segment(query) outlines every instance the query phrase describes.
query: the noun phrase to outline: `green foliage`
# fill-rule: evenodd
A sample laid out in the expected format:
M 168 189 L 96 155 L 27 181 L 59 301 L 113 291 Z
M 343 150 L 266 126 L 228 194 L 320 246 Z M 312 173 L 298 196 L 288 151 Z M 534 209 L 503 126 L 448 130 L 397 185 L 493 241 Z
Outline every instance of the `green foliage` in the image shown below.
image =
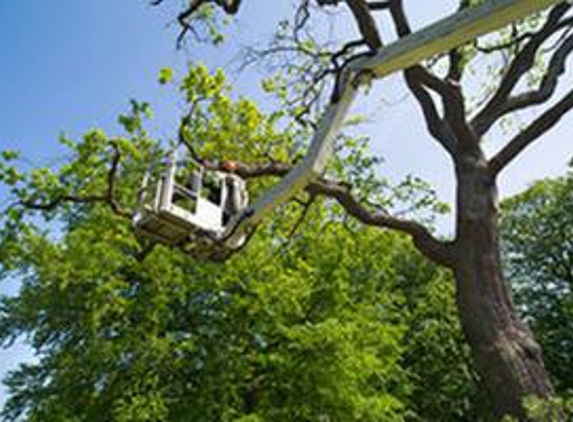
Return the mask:
M 507 264 L 507 272 L 515 293 L 515 298 L 523 314 L 529 322 L 544 350 L 544 360 L 548 369 L 552 375 L 558 391 L 562 392 L 573 389 L 573 357 L 571 353 L 571 345 L 573 341 L 573 242 L 573 175 L 570 171 L 565 177 L 537 182 L 525 192 L 510 199 L 503 204 L 504 214 L 502 223 L 505 255 Z
M 173 69 L 169 68 L 162 68 L 160 71 L 159 75 L 158 82 L 163 85 L 167 84 L 172 81 L 174 76 Z
M 146 241 L 135 237 L 129 220 L 117 214 L 103 201 L 65 201 L 67 197 L 98 198 L 107 192 L 111 165 L 119 157 L 115 193 L 118 203 L 132 210 L 140 178 L 151 163 L 158 163 L 165 151 L 160 143 L 150 138 L 143 123 L 153 115 L 148 104 L 132 101 L 130 111 L 118 119 L 125 130 L 124 136 L 112 136 L 94 129 L 77 142 L 64 137 L 59 140 L 70 149 L 69 159 L 59 168 L 43 168 L 24 173 L 15 166 L 13 153 L 5 153 L 0 168 L 0 180 L 9 187 L 12 203 L 2 218 L 0 233 L 0 264 L 4 283 L 17 276 L 23 285 L 18 295 L 0 299 L 0 343 L 7 346 L 18 337 L 25 337 L 38 354 L 38 362 L 23 365 L 5 379 L 11 396 L 2 414 L 5 420 L 50 421 L 338 421 L 473 420 L 475 387 L 455 315 L 451 277 L 425 262 L 402 236 L 357 227 L 334 206 L 317 201 L 296 233 L 291 230 L 301 212 L 295 202 L 282 207 L 273 219 L 260 228 L 245 250 L 221 266 L 197 261 L 160 245 L 150 250 Z M 181 90 L 193 112 L 184 122 L 185 135 L 199 153 L 211 159 L 235 158 L 246 161 L 287 160 L 304 145 L 301 132 L 281 123 L 282 113 L 264 113 L 246 98 L 232 99 L 224 74 L 193 66 L 181 83 Z M 341 138 L 340 155 L 329 171 L 354 183 L 360 195 L 385 201 L 373 180 L 375 160 L 365 154 L 364 141 Z M 406 208 L 415 210 L 433 205 L 432 195 L 414 178 L 397 187 Z M 59 205 L 36 212 L 19 205 L 22 201 Z M 256 182 L 249 187 L 255 193 L 268 182 Z M 165 82 L 172 77 L 169 71 L 159 75 Z
M 450 274 L 425 262 L 422 257 L 409 256 L 407 266 L 399 269 L 399 276 L 406 284 L 403 288 L 405 292 L 408 311 L 408 331 L 405 336 L 405 348 L 403 361 L 410 374 L 412 421 L 475 421 L 488 412 L 486 397 L 478 388 L 476 375 L 472 367 L 470 352 L 463 338 L 457 315 L 455 300 L 454 283 Z M 423 280 L 429 277 L 430 283 Z
M 524 406 L 528 417 L 531 422 L 542 422 L 565 421 L 570 421 L 573 417 L 573 400 L 570 398 L 560 397 L 556 397 L 548 399 L 541 399 L 537 397 L 527 397 L 524 402 Z M 516 419 L 506 415 L 502 422 L 516 422 Z
M 532 421 L 535 422 L 555 421 L 562 420 L 571 420 L 573 417 L 573 400 L 565 398 L 555 398 L 544 400 L 535 397 L 526 398 L 525 406 Z
M 278 122 L 284 115 L 280 112 L 266 114 L 261 111 L 254 102 L 243 97 L 236 99 L 231 98 L 231 89 L 223 72 L 219 69 L 211 74 L 203 63 L 191 68 L 180 84 L 180 89 L 188 104 L 191 114 L 183 129 L 183 137 L 197 149 L 198 153 L 211 159 L 232 159 L 248 161 L 268 160 L 271 156 L 274 160 L 285 161 L 294 154 L 293 143 L 293 134 L 287 130 L 280 130 Z
M 106 211 L 93 212 L 57 243 L 37 234 L 24 245 L 30 267 L 19 296 L 2 302 L 3 340 L 24 332 L 42 356 L 40 363 L 14 372 L 7 382 L 14 395 L 4 413 L 9 421 L 25 410 L 39 420 L 62 420 L 60 415 L 72 415 L 79 420 L 286 420 L 356 420 L 397 421 L 405 419 L 406 405 L 419 405 L 421 397 L 449 392 L 448 376 L 458 377 L 458 353 L 446 333 L 433 339 L 438 324 L 453 316 L 427 317 L 426 322 L 435 327 L 419 331 L 423 323 L 418 319 L 409 329 L 405 303 L 420 303 L 414 297 L 405 302 L 405 293 L 396 286 L 396 277 L 408 256 L 416 260 L 404 239 L 367 230 L 351 232 L 341 223 L 327 224 L 318 235 L 309 230 L 286 252 L 269 257 L 269 237 L 262 236 L 242 255 L 221 267 L 198 263 L 160 246 L 142 262 L 134 257 L 134 241 L 129 230 Z M 403 284 L 426 282 L 420 274 L 415 278 L 401 277 Z M 420 319 L 430 305 L 420 304 L 412 316 Z M 402 364 L 404 346 L 412 343 L 416 346 L 409 351 L 406 365 Z M 414 377 L 413 385 L 429 382 L 432 389 L 411 388 L 409 378 Z M 442 394 L 442 411 L 454 409 Z M 434 283 L 444 288 L 451 281 L 437 279 Z M 316 214 L 308 225 L 316 225 L 323 215 Z M 433 371 L 433 382 L 418 379 Z M 416 336 L 405 343 L 407 331 Z M 429 269 L 428 279 L 437 273 Z
M 304 242 L 305 256 L 288 255 L 264 262 L 269 247 L 260 241 L 251 246 L 249 253 L 221 268 L 197 263 L 159 247 L 141 263 L 133 255 L 131 232 L 106 212 L 93 212 L 56 244 L 38 233 L 22 246 L 28 253 L 29 273 L 23 276 L 23 288 L 18 297 L 2 301 L 3 340 L 24 332 L 42 356 L 40 363 L 12 374 L 7 383 L 15 395 L 6 408 L 5 417 L 13 421 L 23 409 L 39 420 L 60 420 L 61 415 L 73 415 L 80 420 L 237 420 L 254 412 L 263 420 L 314 420 L 321 415 L 329 415 L 334 420 L 401 420 L 399 394 L 402 372 L 398 363 L 403 325 L 392 322 L 398 317 L 394 298 L 375 286 L 383 282 L 387 264 L 367 250 L 378 240 L 368 233 L 351 238 L 340 225 L 326 229 L 320 241 Z M 376 262 L 355 261 L 356 253 Z M 366 273 L 360 264 L 369 264 L 374 272 Z

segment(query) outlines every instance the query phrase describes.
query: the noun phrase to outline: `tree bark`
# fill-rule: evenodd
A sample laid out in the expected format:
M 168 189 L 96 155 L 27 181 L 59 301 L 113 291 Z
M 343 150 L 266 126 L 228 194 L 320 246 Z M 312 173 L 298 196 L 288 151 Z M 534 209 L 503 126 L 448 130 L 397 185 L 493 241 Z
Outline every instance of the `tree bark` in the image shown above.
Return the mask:
M 495 177 L 490 174 L 487 163 L 479 151 L 459 159 L 456 166 L 457 185 L 457 219 L 454 272 L 457 285 L 457 306 L 463 330 L 470 347 L 481 382 L 488 392 L 494 414 L 498 418 L 508 414 L 523 420 L 527 420 L 522 404 L 527 396 L 549 397 L 553 391 L 543 362 L 541 350 L 528 327 L 518 316 L 511 300 L 508 287 L 503 278 L 500 250 L 497 203 L 497 191 Z

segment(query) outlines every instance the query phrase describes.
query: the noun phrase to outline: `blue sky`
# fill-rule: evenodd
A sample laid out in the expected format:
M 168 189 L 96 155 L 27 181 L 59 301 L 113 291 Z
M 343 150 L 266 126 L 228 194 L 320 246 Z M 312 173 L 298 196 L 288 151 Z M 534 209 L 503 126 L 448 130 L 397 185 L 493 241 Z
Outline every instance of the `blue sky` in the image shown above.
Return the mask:
M 0 50 L 2 57 L 0 64 L 0 140 L 2 147 L 17 147 L 35 157 L 53 155 L 55 137 L 62 131 L 77 135 L 93 125 L 115 130 L 115 120 L 118 112 L 124 109 L 129 99 L 133 97 L 147 98 L 156 103 L 165 102 L 164 92 L 156 89 L 155 81 L 158 67 L 175 65 L 179 56 L 174 49 L 171 31 L 166 30 L 167 17 L 147 7 L 141 2 L 89 0 L 58 0 L 58 2 L 0 2 Z
M 224 54 L 215 55 L 191 45 L 185 51 L 176 51 L 174 43 L 176 28 L 168 25 L 172 16 L 167 9 L 151 9 L 145 0 L 59 0 L 55 2 L 43 1 L 0 1 L 0 149 L 21 149 L 26 157 L 39 164 L 45 163 L 61 155 L 56 138 L 62 132 L 76 137 L 91 127 L 101 127 L 110 132 L 117 131 L 116 117 L 126 108 L 130 97 L 150 101 L 155 111 L 153 132 L 163 138 L 171 137 L 178 112 L 176 95 L 156 83 L 158 70 L 162 67 L 184 68 L 186 61 L 200 59 L 211 65 L 226 65 L 235 54 L 237 45 L 253 40 L 262 41 L 280 14 L 290 9 L 290 0 L 249 0 L 235 27 L 240 33 Z M 360 110 L 376 111 L 371 122 L 363 129 L 373 136 L 373 149 L 384 155 L 387 163 L 381 172 L 396 180 L 409 173 L 417 174 L 434 183 L 441 197 L 450 203 L 453 199 L 453 186 L 450 180 L 451 168 L 444 153 L 429 139 L 414 104 L 403 96 L 406 92 L 398 77 L 383 83 L 360 103 Z M 562 173 L 573 150 L 570 142 L 572 118 L 567 116 L 559 127 L 512 165 L 501 180 L 501 194 L 510 194 L 519 191 L 532 181 L 541 177 Z M 418 26 L 442 16 L 445 10 L 453 10 L 454 0 L 438 0 L 426 2 L 409 0 L 408 5 Z M 0 353 L 0 377 L 18 361 L 29 356 L 22 345 Z M 247 94 L 252 94 L 257 81 L 254 72 L 235 77 L 239 87 Z M 14 291 L 15 283 L 0 286 L 0 292 Z M 527 122 L 529 113 L 520 117 Z M 4 393 L 0 388 L 0 404 Z

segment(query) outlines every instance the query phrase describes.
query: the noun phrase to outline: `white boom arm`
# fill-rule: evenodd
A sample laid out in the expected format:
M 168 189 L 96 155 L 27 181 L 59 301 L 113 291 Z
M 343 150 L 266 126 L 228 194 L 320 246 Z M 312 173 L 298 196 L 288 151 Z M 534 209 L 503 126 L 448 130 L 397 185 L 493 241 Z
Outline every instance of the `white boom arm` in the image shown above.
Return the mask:
M 307 153 L 302 162 L 295 167 L 273 188 L 252 205 L 223 238 L 227 247 L 234 248 L 238 247 L 243 243 L 246 233 L 279 205 L 290 199 L 311 181 L 322 174 L 332 154 L 335 141 L 361 81 L 357 76 L 366 71 L 374 78 L 382 78 L 397 71 L 407 68 L 473 40 L 480 36 L 502 28 L 510 23 L 562 2 L 561 0 L 489 0 L 477 6 L 463 10 L 426 27 L 421 30 L 384 47 L 372 56 L 360 58 L 350 63 L 341 79 L 337 101 L 328 105 L 320 121 Z

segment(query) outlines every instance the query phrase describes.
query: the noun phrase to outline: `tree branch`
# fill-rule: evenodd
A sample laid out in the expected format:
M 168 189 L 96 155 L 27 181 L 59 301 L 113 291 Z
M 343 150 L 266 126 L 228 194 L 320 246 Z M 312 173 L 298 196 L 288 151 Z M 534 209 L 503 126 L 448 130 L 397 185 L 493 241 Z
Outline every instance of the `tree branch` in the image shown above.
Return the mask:
M 555 126 L 564 115 L 573 108 L 573 89 L 566 96 L 535 120 L 516 136 L 496 155 L 490 161 L 489 166 L 491 175 L 494 177 L 500 172 L 516 157 L 526 148 L 548 131 Z
M 464 100 L 459 86 L 455 83 L 443 80 L 432 74 L 420 64 L 404 71 L 408 87 L 418 101 L 424 113 L 429 131 L 453 157 L 461 147 L 473 148 L 478 141 L 467 122 Z M 390 12 L 399 37 L 404 37 L 411 34 L 411 28 L 405 13 L 402 0 L 393 0 L 390 4 Z M 441 97 L 444 111 L 444 118 L 440 117 L 435 104 L 432 98 L 424 88 L 428 88 L 435 92 Z
M 423 85 L 416 80 L 415 76 L 411 74 L 412 70 L 405 71 L 407 85 L 410 90 L 418 102 L 424 115 L 428 131 L 452 156 L 456 153 L 456 140 L 452 130 L 446 124 L 439 114 L 433 99 Z
M 390 7 L 391 0 L 387 0 L 385 1 L 373 1 L 368 3 L 368 8 L 373 11 L 388 10 Z
M 429 88 L 438 94 L 442 100 L 444 112 L 444 120 L 443 124 L 455 137 L 455 152 L 459 152 L 457 148 L 471 149 L 477 145 L 477 137 L 468 123 L 466 117 L 466 110 L 464 101 L 460 86 L 452 82 L 445 81 L 432 74 L 421 66 L 416 66 L 406 71 L 406 77 L 411 79 L 420 84 Z
M 361 203 L 351 192 L 351 188 L 343 183 L 323 178 L 311 181 L 305 189 L 312 196 L 323 196 L 334 199 L 340 204 L 347 213 L 366 225 L 384 228 L 404 233 L 410 236 L 418 250 L 431 260 L 446 266 L 452 266 L 452 249 L 450 244 L 435 238 L 427 228 L 421 224 L 414 221 L 394 217 L 378 210 L 373 210 Z M 292 169 L 292 165 L 285 163 L 270 163 L 258 164 L 236 163 L 236 174 L 246 179 L 264 176 L 283 176 Z
M 46 211 L 52 211 L 64 203 L 85 204 L 103 203 L 109 206 L 113 213 L 123 218 L 131 219 L 132 214 L 121 207 L 116 197 L 116 181 L 121 159 L 121 152 L 117 144 L 111 142 L 113 152 L 109 169 L 106 176 L 106 186 L 105 193 L 101 195 L 90 195 L 80 196 L 65 194 L 60 195 L 46 202 L 37 202 L 32 199 L 23 199 L 19 201 L 19 205 L 31 210 Z
M 554 94 L 558 85 L 559 78 L 565 73 L 566 68 L 565 64 L 567 59 L 573 50 L 573 36 L 569 36 L 560 46 L 555 52 L 551 58 L 544 76 L 540 84 L 538 89 L 530 91 L 513 96 L 509 96 L 504 103 L 500 104 L 496 109 L 492 109 L 487 120 L 484 119 L 476 125 L 489 128 L 496 121 L 500 118 L 510 113 L 532 106 L 541 104 L 549 100 Z
M 414 244 L 420 252 L 433 261 L 445 266 L 451 267 L 453 264 L 452 252 L 450 244 L 439 240 L 433 236 L 427 228 L 421 224 L 414 221 L 397 218 L 380 211 L 372 211 L 358 201 L 352 194 L 349 188 L 340 183 L 323 179 L 312 183 L 307 188 L 308 192 L 328 197 L 335 199 L 345 210 L 349 214 L 364 224 L 388 229 L 404 233 L 408 235 L 412 238 Z
M 475 132 L 480 136 L 486 133 L 497 120 L 500 115 L 500 109 L 504 108 L 511 93 L 524 75 L 533 67 L 537 53 L 544 42 L 563 26 L 561 19 L 572 6 L 566 3 L 562 3 L 552 9 L 545 23 L 540 30 L 531 36 L 521 51 L 517 53 L 504 76 L 498 88 L 492 97 L 474 119 L 471 124 Z
M 383 44 L 377 28 L 376 23 L 365 0 L 346 0 L 347 3 L 358 25 L 359 30 L 371 51 L 376 51 L 381 48 Z
M 243 0 L 190 0 L 188 6 L 179 13 L 177 17 L 177 20 L 182 29 L 177 39 L 177 45 L 179 48 L 188 32 L 193 30 L 190 21 L 195 14 L 205 5 L 210 3 L 214 4 L 223 9 L 226 14 L 233 15 L 237 13 Z M 152 0 L 150 5 L 157 6 L 163 4 L 166 0 Z
M 430 133 L 452 155 L 455 151 L 455 139 L 451 130 L 447 130 L 445 123 L 439 114 L 435 102 L 416 75 L 421 73 L 424 69 L 416 71 L 411 69 L 406 69 L 404 73 L 407 85 L 417 100 L 424 114 L 427 126 Z M 404 11 L 402 0 L 394 0 L 390 2 L 390 12 L 399 37 L 404 37 L 411 34 L 411 28 Z
M 446 80 L 453 81 L 459 84 L 461 80 L 466 68 L 469 61 L 468 61 L 466 57 L 468 53 L 465 51 L 464 46 L 460 46 L 449 51 L 448 54 L 448 64 L 449 68 L 447 73 Z M 470 7 L 471 7 L 471 0 L 461 0 L 459 6 L 458 11 L 461 11 Z

